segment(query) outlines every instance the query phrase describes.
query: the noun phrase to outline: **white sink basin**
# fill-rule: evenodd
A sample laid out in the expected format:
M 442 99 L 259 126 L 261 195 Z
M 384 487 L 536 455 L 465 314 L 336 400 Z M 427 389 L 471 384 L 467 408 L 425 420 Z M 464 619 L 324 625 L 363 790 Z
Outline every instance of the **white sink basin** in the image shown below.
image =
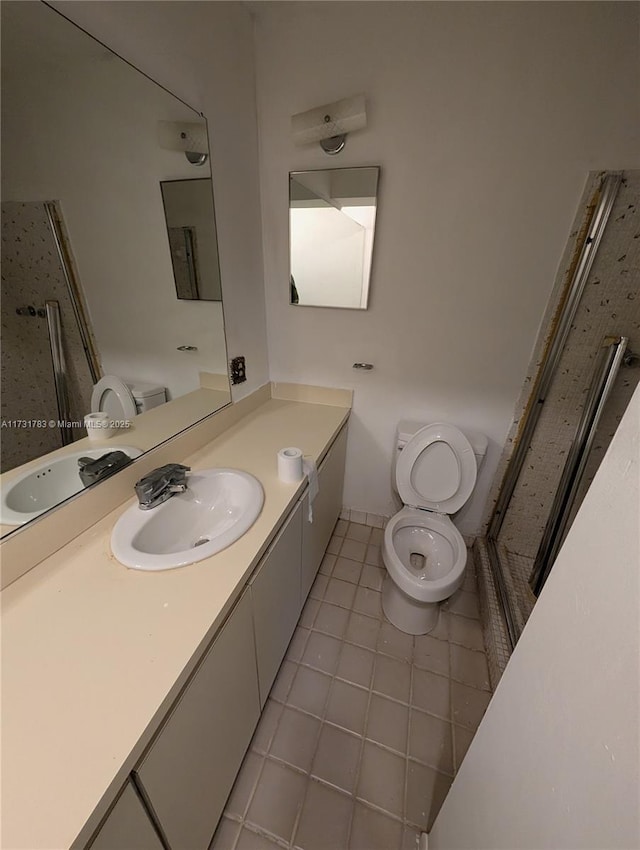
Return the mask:
M 141 570 L 158 571 L 187 565 L 203 560 L 228 547 L 248 531 L 260 514 L 264 501 L 263 487 L 253 475 L 236 469 L 218 468 L 192 473 L 187 480 L 187 491 L 173 496 L 155 508 L 143 510 L 136 504 L 127 509 L 115 524 L 111 538 L 111 546 L 114 556 L 125 566 Z
M 97 448 L 86 448 L 74 451 L 52 460 L 43 459 L 40 463 L 3 482 L 0 503 L 0 524 L 21 525 L 33 519 L 73 495 L 85 489 L 79 474 L 78 461 L 80 457 L 98 458 L 112 451 L 122 451 L 132 458 L 140 456 L 143 452 L 138 448 L 116 445 Z

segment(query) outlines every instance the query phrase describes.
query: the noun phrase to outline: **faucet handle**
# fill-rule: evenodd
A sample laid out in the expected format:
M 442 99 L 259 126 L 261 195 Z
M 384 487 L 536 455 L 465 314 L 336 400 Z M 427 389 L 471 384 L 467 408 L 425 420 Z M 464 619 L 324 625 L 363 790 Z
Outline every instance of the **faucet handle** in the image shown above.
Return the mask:
M 186 479 L 191 467 L 180 464 L 171 463 L 151 471 L 136 482 L 135 491 L 141 507 L 149 507 L 156 503 L 160 495 L 164 493 L 184 492 L 186 488 Z

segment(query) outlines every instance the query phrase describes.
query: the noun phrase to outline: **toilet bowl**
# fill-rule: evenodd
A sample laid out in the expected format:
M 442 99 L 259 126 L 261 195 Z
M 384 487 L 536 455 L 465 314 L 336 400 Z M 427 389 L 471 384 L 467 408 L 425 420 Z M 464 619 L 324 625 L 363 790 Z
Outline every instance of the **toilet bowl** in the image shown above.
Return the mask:
M 139 382 L 127 384 L 115 375 L 106 375 L 97 382 L 93 390 L 91 400 L 91 413 L 106 412 L 111 420 L 118 421 L 129 420 L 138 414 L 155 407 L 166 402 L 166 390 L 161 386 Z
M 382 591 L 383 610 L 391 623 L 408 634 L 426 634 L 437 626 L 441 602 L 450 597 L 463 583 L 467 557 L 464 539 L 448 515 L 457 512 L 468 499 L 475 485 L 478 469 L 486 453 L 487 439 L 484 435 L 474 434 L 471 442 L 459 429 L 444 422 L 425 426 L 415 423 L 402 422 L 398 426 L 396 452 L 394 460 L 394 484 L 405 506 L 386 525 L 382 547 L 383 561 L 387 570 Z

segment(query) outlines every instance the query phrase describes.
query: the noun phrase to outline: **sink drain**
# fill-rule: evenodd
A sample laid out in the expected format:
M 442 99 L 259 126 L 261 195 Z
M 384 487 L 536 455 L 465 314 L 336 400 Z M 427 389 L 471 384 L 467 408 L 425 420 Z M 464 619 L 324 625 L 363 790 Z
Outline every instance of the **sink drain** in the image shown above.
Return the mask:
M 206 537 L 201 537 L 197 539 L 193 545 L 193 548 L 203 545 L 209 542 L 210 542 L 210 538 Z

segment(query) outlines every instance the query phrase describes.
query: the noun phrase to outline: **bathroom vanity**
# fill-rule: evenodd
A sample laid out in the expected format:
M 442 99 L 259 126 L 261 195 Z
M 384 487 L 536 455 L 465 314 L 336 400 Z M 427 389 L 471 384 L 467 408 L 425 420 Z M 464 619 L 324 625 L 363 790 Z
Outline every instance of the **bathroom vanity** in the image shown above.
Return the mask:
M 4 733 L 3 846 L 14 848 L 91 848 L 95 850 L 207 849 L 316 574 L 341 507 L 349 407 L 345 404 L 320 404 L 271 398 L 195 454 L 179 459 L 197 469 L 218 466 L 242 468 L 256 476 L 266 492 L 263 512 L 251 529 L 230 548 L 191 566 L 151 574 L 127 569 L 112 558 L 108 536 L 127 502 L 3 591 L 3 693 Z M 307 483 L 285 484 L 277 478 L 276 453 L 283 445 L 297 445 L 318 462 L 319 488 L 310 520 Z

